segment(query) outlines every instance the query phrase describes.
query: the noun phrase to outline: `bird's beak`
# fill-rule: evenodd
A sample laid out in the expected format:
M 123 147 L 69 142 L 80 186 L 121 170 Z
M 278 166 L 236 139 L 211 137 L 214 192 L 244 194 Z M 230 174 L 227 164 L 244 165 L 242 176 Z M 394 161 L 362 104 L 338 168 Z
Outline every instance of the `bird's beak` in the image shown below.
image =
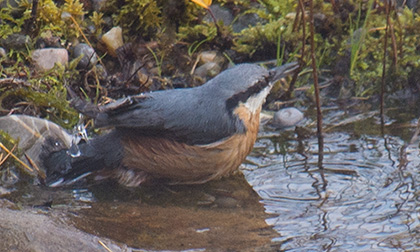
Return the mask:
M 298 62 L 290 62 L 292 63 L 285 64 L 274 68 L 269 70 L 270 77 L 270 82 L 273 83 L 274 83 L 281 79 L 286 77 L 292 73 L 299 68 L 299 66 Z

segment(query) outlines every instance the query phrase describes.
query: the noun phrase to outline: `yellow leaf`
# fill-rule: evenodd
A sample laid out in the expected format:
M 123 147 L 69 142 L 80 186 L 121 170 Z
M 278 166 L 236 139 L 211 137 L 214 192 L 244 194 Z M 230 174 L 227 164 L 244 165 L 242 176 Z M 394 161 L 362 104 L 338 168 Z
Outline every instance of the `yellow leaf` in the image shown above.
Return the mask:
M 212 2 L 212 0 L 190 0 L 193 2 L 206 9 L 208 9 L 210 6 Z

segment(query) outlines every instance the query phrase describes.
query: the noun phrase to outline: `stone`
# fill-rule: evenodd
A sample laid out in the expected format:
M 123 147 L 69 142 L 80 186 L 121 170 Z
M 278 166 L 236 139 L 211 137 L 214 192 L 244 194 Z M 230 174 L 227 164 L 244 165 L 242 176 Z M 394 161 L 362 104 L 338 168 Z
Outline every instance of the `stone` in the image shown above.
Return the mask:
M 44 143 L 46 139 L 53 139 L 57 144 L 67 148 L 71 147 L 72 137 L 64 129 L 54 123 L 50 122 L 50 121 L 34 117 L 23 115 L 11 115 L 9 116 L 0 117 L 0 130 L 2 130 L 9 134 L 13 139 L 19 139 L 18 148 L 36 164 L 38 168 L 43 169 L 41 159 L 40 161 L 40 156 Z M 24 157 L 18 157 L 30 167 L 33 165 Z
M 66 224 L 57 217 L 49 216 L 52 214 L 42 214 L 30 209 L 18 211 L 5 208 L 0 208 L 0 221 L 1 225 L 0 232 L 0 245 L 2 251 L 45 251 L 43 252 L 68 251 L 133 251 L 125 245 L 120 246 L 111 240 L 106 238 L 100 237 L 86 233 Z
M 26 48 L 26 44 L 27 46 L 31 41 L 30 37 L 26 35 L 20 34 L 12 34 L 10 35 L 4 39 L 0 39 L 0 45 L 5 48 L 9 50 L 12 49 L 17 50 L 21 50 Z
M 5 49 L 2 47 L 0 47 L 0 58 L 7 58 L 7 54 Z
M 239 33 L 240 32 L 244 29 L 257 25 L 259 23 L 263 24 L 263 23 L 267 22 L 264 20 L 255 13 L 247 13 L 243 15 L 242 15 L 233 23 L 232 28 L 235 33 Z
M 74 47 L 73 54 L 74 58 L 79 58 L 82 54 L 83 56 L 79 62 L 77 67 L 80 69 L 89 69 L 93 67 L 98 61 L 98 58 L 96 53 L 94 49 L 87 44 L 85 43 L 80 43 Z
M 204 51 L 200 53 L 198 57 L 199 57 L 200 64 L 203 64 L 211 62 L 222 64 L 225 62 L 225 57 L 216 51 Z
M 228 9 L 219 5 L 215 4 L 213 5 L 211 5 L 210 8 L 216 19 L 218 21 L 222 20 L 224 25 L 227 26 L 229 26 L 232 22 L 234 18 L 232 12 Z M 204 18 L 205 21 L 210 22 L 214 22 L 210 14 L 207 14 Z
M 204 51 L 199 54 L 200 63 L 202 64 L 210 62 L 214 62 L 217 56 L 217 51 Z
M 62 48 L 46 48 L 42 49 L 38 49 L 33 51 L 31 57 L 34 65 L 37 70 L 43 72 L 47 71 L 53 68 L 55 64 L 60 64 L 64 65 L 68 63 L 68 52 L 66 49 Z
M 214 77 L 215 76 L 222 71 L 221 70 L 220 64 L 219 64 L 215 62 L 208 62 L 195 69 L 194 74 L 202 78 L 210 77 Z
M 272 122 L 272 125 L 279 128 L 290 127 L 294 126 L 304 118 L 304 116 L 302 112 L 297 109 L 293 107 L 288 107 L 290 108 L 285 108 L 278 111 L 274 114 Z
M 102 42 L 106 45 L 108 53 L 112 56 L 117 57 L 116 50 L 117 49 L 122 46 L 123 46 L 122 29 L 119 27 L 113 27 L 113 28 L 102 36 Z

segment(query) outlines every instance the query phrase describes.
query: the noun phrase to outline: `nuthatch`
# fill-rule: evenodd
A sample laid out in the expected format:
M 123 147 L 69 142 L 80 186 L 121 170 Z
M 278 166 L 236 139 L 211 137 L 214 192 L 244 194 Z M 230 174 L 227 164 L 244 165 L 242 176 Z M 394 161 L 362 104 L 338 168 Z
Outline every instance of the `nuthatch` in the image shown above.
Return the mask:
M 150 92 L 121 99 L 107 105 L 98 107 L 79 99 L 73 102 L 73 106 L 84 114 L 94 119 L 95 127 L 112 127 L 111 132 L 78 145 L 77 152 L 64 149 L 52 152 L 48 146 L 44 150 L 44 163 L 47 173 L 47 184 L 51 186 L 66 185 L 92 173 L 107 175 L 118 179 L 120 183 L 130 186 L 136 186 L 148 179 L 162 181 L 172 184 L 198 184 L 227 175 L 237 169 L 252 149 L 257 137 L 261 108 L 274 83 L 298 68 L 296 63 L 291 63 L 269 70 L 254 64 L 242 64 L 226 70 L 203 85 L 198 87 Z

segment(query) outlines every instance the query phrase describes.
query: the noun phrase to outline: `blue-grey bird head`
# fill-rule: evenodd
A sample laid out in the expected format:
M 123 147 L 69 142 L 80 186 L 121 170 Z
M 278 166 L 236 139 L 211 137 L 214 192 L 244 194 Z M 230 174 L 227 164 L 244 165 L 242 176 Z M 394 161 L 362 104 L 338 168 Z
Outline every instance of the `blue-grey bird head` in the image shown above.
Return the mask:
M 227 70 L 206 83 L 203 87 L 205 89 L 210 88 L 219 95 L 225 98 L 227 109 L 232 110 L 242 102 L 252 113 L 262 106 L 273 85 L 279 80 L 285 77 L 298 68 L 297 62 L 293 62 L 268 70 L 258 65 L 252 64 L 241 64 Z

